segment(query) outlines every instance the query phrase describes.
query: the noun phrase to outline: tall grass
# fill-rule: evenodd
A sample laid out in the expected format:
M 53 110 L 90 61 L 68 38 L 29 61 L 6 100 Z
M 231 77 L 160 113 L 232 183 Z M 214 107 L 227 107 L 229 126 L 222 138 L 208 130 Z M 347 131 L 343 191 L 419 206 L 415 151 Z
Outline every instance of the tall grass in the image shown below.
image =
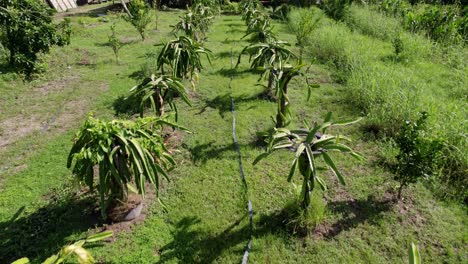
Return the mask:
M 353 4 L 351 5 L 347 14 L 344 18 L 345 23 L 353 30 L 379 39 L 384 40 L 390 41 L 394 36 L 404 30 L 397 18 L 384 16 L 377 11 L 372 10 L 370 6 L 358 6 Z
M 452 67 L 453 62 L 441 59 L 442 50 L 423 36 L 402 31 L 398 21 L 365 7 L 352 5 L 344 23 L 324 19 L 309 39 L 306 50 L 319 61 L 332 66 L 338 74 L 339 80 L 346 84 L 346 92 L 343 96 L 349 105 L 355 107 L 366 115 L 365 126 L 383 137 L 391 138 L 396 136 L 406 120 L 414 120 L 419 112 L 428 111 L 430 116 L 429 124 L 430 130 L 428 137 L 441 139 L 446 143 L 444 160 L 440 167 L 438 190 L 443 190 L 443 195 L 462 200 L 467 200 L 468 180 L 466 176 L 468 165 L 468 137 L 467 133 L 468 107 L 467 96 L 468 79 L 466 68 Z M 401 38 L 403 49 L 400 59 L 396 60 L 393 38 Z

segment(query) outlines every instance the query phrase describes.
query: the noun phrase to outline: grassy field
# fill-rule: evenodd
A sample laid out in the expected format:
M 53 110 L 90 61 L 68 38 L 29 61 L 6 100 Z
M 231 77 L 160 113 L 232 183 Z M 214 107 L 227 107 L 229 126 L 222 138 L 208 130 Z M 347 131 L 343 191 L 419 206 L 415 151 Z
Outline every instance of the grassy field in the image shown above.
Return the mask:
M 238 16 L 219 16 L 209 32 L 206 47 L 212 50 L 214 56 L 211 66 L 206 60 L 195 91 L 191 92 L 193 108 L 180 104 L 180 124 L 190 129 L 192 134 L 182 134 L 176 139 L 178 167 L 171 174 L 172 181 L 164 184 L 160 199 L 168 206 L 165 212 L 157 202 L 150 204 L 144 220 L 134 225 L 121 227 L 112 241 L 89 248 L 100 263 L 240 263 L 249 235 L 246 203 L 232 137 L 231 97 L 236 103 L 238 137 L 251 200 L 254 208 L 254 228 L 250 263 L 406 263 L 408 245 L 413 241 L 419 245 L 423 261 L 437 263 L 464 263 L 468 259 L 466 208 L 458 204 L 441 201 L 422 183 L 411 186 L 404 192 L 405 199 L 397 203 L 391 199 L 398 185 L 381 161 L 388 147 L 384 142 L 370 139 L 365 129 L 370 124 L 380 121 L 383 130 L 391 132 L 393 114 L 404 116 L 434 99 L 441 99 L 432 106 L 440 111 L 440 115 L 452 111 L 460 121 L 460 126 L 445 129 L 447 133 L 466 131 L 466 103 L 456 94 L 466 94 L 467 73 L 439 61 L 430 51 L 419 50 L 413 64 L 397 63 L 388 58 L 393 54 L 389 37 L 379 29 L 370 29 L 368 23 L 354 19 L 339 24 L 325 21 L 311 39 L 306 50 L 310 61 L 314 61 L 310 74 L 321 85 L 307 102 L 305 85 L 293 81 L 290 97 L 292 104 L 293 122 L 290 127 L 301 126 L 303 120 L 310 122 L 322 119 L 329 110 L 342 119 L 367 116 L 362 123 L 339 131 L 354 139 L 353 146 L 369 158 L 363 162 L 357 162 L 347 156 L 336 156 L 347 180 L 347 187 L 340 186 L 331 174 L 325 177 L 331 188 L 327 193 L 317 192 L 313 200 L 314 209 L 319 223 L 312 234 L 294 233 L 285 216 L 289 204 L 296 198 L 295 189 L 285 181 L 292 156 L 288 153 L 277 153 L 256 166 L 251 163 L 264 149 L 257 141 L 256 133 L 274 127 L 270 117 L 275 115 L 276 103 L 258 99 L 263 87 L 256 86 L 259 76 L 249 72 L 246 57 L 236 72 L 232 70 L 232 54 L 237 55 L 247 43 L 240 40 L 246 28 Z M 153 24 L 146 40 L 142 42 L 134 29 L 115 14 L 100 17 L 105 5 L 94 5 L 81 12 L 63 14 L 71 19 L 74 31 L 71 46 L 55 49 L 47 58 L 49 69 L 47 74 L 32 82 L 24 82 L 5 67 L 0 76 L 0 262 L 5 264 L 25 255 L 37 263 L 58 250 L 61 246 L 107 227 L 98 220 L 94 196 L 82 194 L 65 165 L 74 134 L 89 113 L 106 120 L 129 115 L 115 112 L 119 101 L 140 78 L 146 53 L 158 51 L 154 44 L 171 38 L 170 32 L 182 11 L 159 12 L 158 29 Z M 115 64 L 112 49 L 105 44 L 113 22 L 121 39 L 129 43 L 121 49 L 120 65 Z M 279 23 L 274 27 L 282 39 L 294 43 L 295 37 L 289 33 L 288 25 Z M 413 101 L 397 97 L 405 86 L 418 88 Z M 357 70 L 347 74 L 339 64 L 329 64 L 335 58 Z M 355 8 L 352 13 L 362 17 L 372 11 Z M 425 38 L 408 35 L 407 40 L 425 42 Z M 395 86 L 388 84 L 402 76 L 406 78 Z M 363 97 L 377 98 L 369 104 Z M 400 99 L 401 105 L 386 103 Z

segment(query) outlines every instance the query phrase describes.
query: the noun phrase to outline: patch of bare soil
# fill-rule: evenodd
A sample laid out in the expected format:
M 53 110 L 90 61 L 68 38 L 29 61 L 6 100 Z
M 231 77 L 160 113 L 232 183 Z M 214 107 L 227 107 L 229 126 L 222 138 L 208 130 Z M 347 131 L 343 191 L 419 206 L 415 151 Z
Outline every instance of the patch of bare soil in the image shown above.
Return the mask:
M 145 184 L 146 194 L 144 198 L 138 194 L 130 193 L 127 201 L 118 205 L 114 206 L 108 210 L 109 222 L 97 231 L 99 232 L 106 231 L 114 231 L 114 236 L 108 240 L 114 242 L 117 234 L 121 232 L 127 232 L 131 231 L 134 226 L 143 222 L 148 214 L 150 205 L 155 201 L 156 195 L 155 188 L 149 184 Z
M 162 133 L 164 138 L 164 142 L 170 153 L 172 154 L 177 151 L 178 147 L 182 144 L 184 133 L 186 133 L 186 132 L 178 130 L 173 130 L 172 128 L 168 127 L 164 127 Z
M 89 106 L 91 102 L 90 98 L 83 97 L 65 102 L 57 108 L 56 112 L 51 112 L 50 116 L 44 116 L 40 117 L 36 116 L 25 118 L 21 115 L 15 116 L 0 122 L 1 131 L 0 136 L 0 148 L 5 147 L 16 142 L 22 138 L 37 132 L 44 133 L 61 133 L 76 125 L 76 123 L 84 117 L 89 110 Z M 107 85 L 102 84 L 99 89 L 100 92 L 107 90 Z
M 79 75 L 75 74 L 70 74 L 72 75 L 62 76 L 61 78 L 54 80 L 33 88 L 32 91 L 35 94 L 32 96 L 46 96 L 50 93 L 58 92 L 66 90 L 66 88 L 70 86 L 71 83 L 75 83 L 79 81 L 80 77 Z
M 15 142 L 19 139 L 34 132 L 40 130 L 42 126 L 42 122 L 38 117 L 34 116 L 28 118 L 24 118 L 21 116 L 16 116 L 9 118 L 0 122 L 1 133 L 0 134 L 0 148 L 5 147 Z

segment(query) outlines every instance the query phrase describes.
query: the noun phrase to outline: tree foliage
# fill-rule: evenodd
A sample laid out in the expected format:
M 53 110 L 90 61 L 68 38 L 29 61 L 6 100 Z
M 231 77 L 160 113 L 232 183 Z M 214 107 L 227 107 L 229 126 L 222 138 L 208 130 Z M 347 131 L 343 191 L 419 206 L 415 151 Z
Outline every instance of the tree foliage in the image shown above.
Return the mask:
M 128 12 L 127 16 L 124 16 L 124 19 L 132 24 L 136 28 L 140 35 L 143 41 L 145 39 L 146 35 L 146 30 L 147 26 L 151 23 L 151 8 L 146 4 L 144 0 L 132 0 L 128 6 Z
M 317 164 L 321 161 L 332 171 L 342 185 L 345 185 L 344 177 L 338 169 L 333 159 L 329 154 L 332 152 L 337 152 L 346 153 L 360 160 L 364 158 L 360 153 L 354 151 L 344 143 L 352 141 L 349 138 L 339 135 L 326 134 L 327 130 L 334 127 L 347 125 L 355 123 L 360 120 L 355 120 L 336 122 L 332 121 L 332 113 L 328 113 L 322 124 L 315 123 L 310 126 L 305 123 L 306 129 L 290 130 L 283 128 L 276 128 L 268 140 L 268 147 L 266 152 L 260 155 L 255 159 L 254 164 L 267 157 L 275 151 L 285 149 L 295 153 L 287 180 L 289 183 L 298 170 L 302 176 L 302 190 L 300 196 L 300 202 L 303 209 L 306 210 L 310 204 L 311 193 L 315 188 L 317 184 L 322 190 L 326 190 L 327 186 L 324 180 L 319 175 L 319 170 L 324 170 Z
M 439 140 L 429 139 L 426 135 L 426 122 L 429 115 L 424 111 L 416 122 L 406 121 L 401 132 L 396 139 L 396 142 L 399 152 L 396 157 L 398 163 L 396 167 L 396 172 L 395 179 L 399 181 L 400 185 L 398 193 L 398 198 L 401 198 L 402 189 L 409 184 L 417 182 L 420 179 L 437 173 L 438 164 L 442 154 L 443 142 Z
M 117 201 L 125 201 L 129 190 L 135 183 L 138 194 L 145 195 L 145 182 L 149 182 L 159 188 L 160 177 L 162 176 L 168 179 L 167 171 L 171 170 L 175 163 L 164 144 L 163 137 L 156 132 L 165 125 L 180 127 L 163 118 L 151 117 L 141 118 L 131 121 L 114 120 L 110 122 L 101 121 L 90 116 L 86 121 L 76 136 L 75 142 L 68 157 L 67 164 L 79 181 L 87 185 L 92 191 L 96 188 L 100 196 L 101 214 L 105 219 L 108 206 Z M 93 171 L 97 164 L 98 172 Z
M 0 3 L 0 25 L 3 29 L 3 44 L 9 52 L 9 64 L 17 67 L 28 75 L 40 70 L 41 66 L 40 54 L 48 53 L 51 47 L 55 45 L 60 46 L 68 45 L 70 41 L 71 30 L 68 19 L 58 24 L 53 24 L 52 17 L 55 11 L 47 6 L 43 1 L 29 0 L 2 0 Z

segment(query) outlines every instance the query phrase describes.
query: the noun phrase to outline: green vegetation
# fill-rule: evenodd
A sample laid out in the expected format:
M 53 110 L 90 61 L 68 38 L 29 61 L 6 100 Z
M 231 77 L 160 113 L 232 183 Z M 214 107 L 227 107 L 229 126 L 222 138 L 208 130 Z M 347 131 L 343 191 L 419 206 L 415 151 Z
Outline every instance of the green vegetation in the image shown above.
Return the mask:
M 71 169 L 79 182 L 86 184 L 93 192 L 97 181 L 96 189 L 99 193 L 102 218 L 106 219 L 108 208 L 118 202 L 126 202 L 128 195 L 128 190 L 137 190 L 139 194 L 145 196 L 145 182 L 149 182 L 159 189 L 161 175 L 168 179 L 166 171 L 171 170 L 175 163 L 164 144 L 163 138 L 158 132 L 165 124 L 174 127 L 178 127 L 177 125 L 161 118 L 149 117 L 132 121 L 124 121 L 114 120 L 110 122 L 105 122 L 89 117 L 77 135 L 67 161 L 67 167 Z M 98 166 L 98 174 L 93 170 L 96 165 Z M 130 187 L 134 183 L 136 187 Z M 95 182 L 95 177 L 99 178 Z
M 165 116 L 165 104 L 168 104 L 175 114 L 175 120 L 178 121 L 178 111 L 174 100 L 176 95 L 182 98 L 182 99 L 187 105 L 191 106 L 191 103 L 185 88 L 181 82 L 177 78 L 173 78 L 169 76 L 162 75 L 157 77 L 153 74 L 151 77 L 147 78 L 140 84 L 132 88 L 130 98 L 137 98 L 139 101 L 140 116 L 143 117 L 146 107 L 149 105 L 154 114 L 158 117 Z
M 0 23 L 2 35 L 1 41 L 9 53 L 9 65 L 17 67 L 25 72 L 29 76 L 33 73 L 41 70 L 46 65 L 41 65 L 40 55 L 44 53 L 48 53 L 51 47 L 55 45 L 62 46 L 69 44 L 71 35 L 68 19 L 59 24 L 53 24 L 52 21 L 54 10 L 48 7 L 44 2 L 31 0 L 8 0 L 0 2 Z
M 125 44 L 121 42 L 117 36 L 115 29 L 115 24 L 112 24 L 110 28 L 111 29 L 111 33 L 108 38 L 108 43 L 109 45 L 112 49 L 114 53 L 116 62 L 118 65 L 119 61 L 119 52 L 120 50 L 124 45 Z
M 71 256 L 75 256 L 79 263 L 88 264 L 95 263 L 95 261 L 91 254 L 85 249 L 82 247 L 87 243 L 92 243 L 103 240 L 112 236 L 114 232 L 110 231 L 100 233 L 90 236 L 83 240 L 78 241 L 70 245 L 64 247 L 56 254 L 51 256 L 44 261 L 43 264 L 59 264 L 71 258 Z M 31 261 L 27 258 L 22 258 L 13 262 L 12 264 L 27 264 Z
M 314 7 L 321 19 L 303 45 L 303 61 L 307 66 L 304 76 L 311 83 L 320 83 L 321 88 L 306 96 L 307 82 L 295 77 L 289 82 L 287 94 L 290 101 L 291 123 L 284 129 L 304 128 L 303 121 L 322 120 L 330 112 L 343 119 L 354 120 L 362 116 L 364 120 L 352 126 L 337 127 L 326 132 L 333 135 L 346 135 L 353 141 L 346 144 L 368 158 L 358 163 L 347 153 L 333 155 L 333 162 L 345 176 L 346 188 L 330 169 L 316 174 L 327 183 L 327 193 L 316 187 L 311 194 L 307 212 L 300 210 L 300 194 L 303 177 L 293 177 L 290 184 L 280 175 L 288 175 L 294 157 L 287 151 L 278 151 L 253 167 L 252 162 L 266 150 L 258 140 L 256 132 L 273 130 L 278 104 L 261 97 L 264 88 L 257 85 L 258 75 L 245 60 L 235 67 L 235 59 L 250 42 L 243 39 L 247 26 L 240 16 L 217 16 L 208 30 L 203 47 L 212 51 L 211 65 L 205 56 L 199 56 L 204 69 L 195 71 L 200 77 L 197 91 L 186 91 L 191 102 L 191 107 L 175 95 L 171 98 L 177 106 L 178 124 L 191 130 L 191 134 L 174 133 L 169 126 L 164 132 L 154 131 L 162 140 L 178 166 L 170 172 L 170 182 L 161 177 L 159 192 L 160 203 L 146 200 L 142 218 L 134 222 L 118 224 L 103 221 L 98 214 L 100 196 L 74 184 L 76 178 L 65 166 L 74 135 L 90 111 L 103 124 L 110 124 L 117 118 L 130 120 L 117 122 L 132 123 L 141 120 L 130 113 L 115 112 L 125 106 L 120 99 L 129 96 L 128 88 L 141 84 L 146 76 L 161 76 L 154 61 L 147 61 L 148 55 L 156 58 L 162 48 L 154 45 L 174 38 L 172 30 L 185 11 L 169 9 L 158 13 L 158 31 L 146 30 L 146 41 L 137 41 L 140 37 L 131 24 L 124 21 L 120 13 L 108 12 L 102 17 L 107 4 L 82 7 L 56 16 L 57 22 L 68 16 L 73 30 L 71 45 L 63 47 L 54 47 L 42 58 L 51 66 L 47 73 L 27 83 L 2 61 L 0 80 L 0 263 L 8 263 L 26 255 L 36 264 L 59 251 L 63 247 L 104 229 L 114 230 L 116 239 L 88 249 L 98 263 L 239 263 L 252 231 L 252 247 L 249 256 L 250 263 L 321 263 L 325 260 L 332 263 L 408 263 L 408 245 L 417 240 L 422 259 L 437 263 L 464 263 L 466 256 L 466 205 L 460 202 L 466 197 L 466 61 L 466 48 L 460 44 L 449 46 L 433 42 L 422 30 L 412 34 L 398 18 L 379 13 L 378 7 L 353 4 L 342 21 L 336 22 Z M 428 114 L 423 141 L 443 140 L 442 155 L 433 176 L 405 187 L 403 200 L 394 199 L 400 186 L 393 169 L 399 152 L 396 141 L 404 130 L 406 120 L 415 122 L 425 110 Z M 252 230 L 247 215 L 245 189 L 239 177 L 238 155 L 232 143 L 231 99 L 235 102 L 238 141 L 253 211 Z M 118 29 L 119 38 L 129 45 L 119 55 L 120 64 L 113 63 L 114 55 L 108 44 L 109 26 L 114 23 Z M 272 20 L 269 24 L 279 39 L 296 39 L 286 20 Z M 165 64 L 165 74 L 175 79 L 170 65 Z M 288 46 L 292 53 L 299 54 L 299 46 Z M 397 31 L 386 29 L 386 23 L 394 25 Z M 309 232 L 301 232 L 300 226 L 310 226 Z M 147 184 L 148 196 L 156 187 Z M 141 100 L 128 105 L 138 109 Z M 178 79 L 187 88 L 190 80 Z M 295 16 L 297 9 L 291 8 L 290 16 Z M 155 118 L 150 108 L 147 118 Z
M 399 152 L 396 157 L 397 161 L 396 170 L 396 179 L 401 183 L 398 192 L 398 198 L 401 198 L 402 189 L 409 184 L 417 182 L 421 177 L 428 177 L 437 173 L 438 164 L 441 158 L 442 140 L 428 139 L 427 132 L 426 122 L 428 115 L 424 111 L 416 122 L 406 121 L 400 135 L 396 138 L 396 142 Z
M 210 50 L 205 48 L 199 43 L 187 36 L 179 36 L 178 38 L 161 44 L 163 47 L 157 58 L 157 68 L 163 74 L 169 73 L 178 78 L 183 78 L 185 79 L 190 77 L 191 81 L 203 67 L 200 55 L 205 55 L 209 59 L 211 52 Z
M 326 130 L 336 126 L 352 124 L 357 121 L 337 122 L 330 121 L 333 113 L 329 112 L 326 117 L 322 125 L 316 123 L 312 126 L 308 126 L 303 130 L 290 130 L 282 128 L 276 128 L 269 141 L 267 152 L 258 156 L 254 162 L 255 164 L 276 150 L 286 149 L 295 152 L 295 156 L 286 181 L 291 182 L 292 178 L 298 169 L 303 178 L 301 189 L 300 199 L 299 199 L 302 210 L 307 210 L 311 202 L 311 195 L 317 183 L 323 191 L 327 190 L 327 186 L 322 178 L 318 176 L 318 172 L 319 167 L 317 166 L 318 158 L 322 158 L 325 163 L 334 173 L 342 185 L 345 185 L 344 178 L 337 168 L 334 161 L 327 152 L 334 151 L 348 153 L 358 159 L 363 159 L 363 156 L 342 143 L 342 141 L 351 141 L 343 135 L 334 135 L 326 134 Z
M 127 16 L 124 16 L 125 20 L 133 25 L 140 35 L 143 41 L 145 40 L 146 29 L 151 22 L 151 9 L 144 0 L 131 0 L 128 6 L 128 11 Z

